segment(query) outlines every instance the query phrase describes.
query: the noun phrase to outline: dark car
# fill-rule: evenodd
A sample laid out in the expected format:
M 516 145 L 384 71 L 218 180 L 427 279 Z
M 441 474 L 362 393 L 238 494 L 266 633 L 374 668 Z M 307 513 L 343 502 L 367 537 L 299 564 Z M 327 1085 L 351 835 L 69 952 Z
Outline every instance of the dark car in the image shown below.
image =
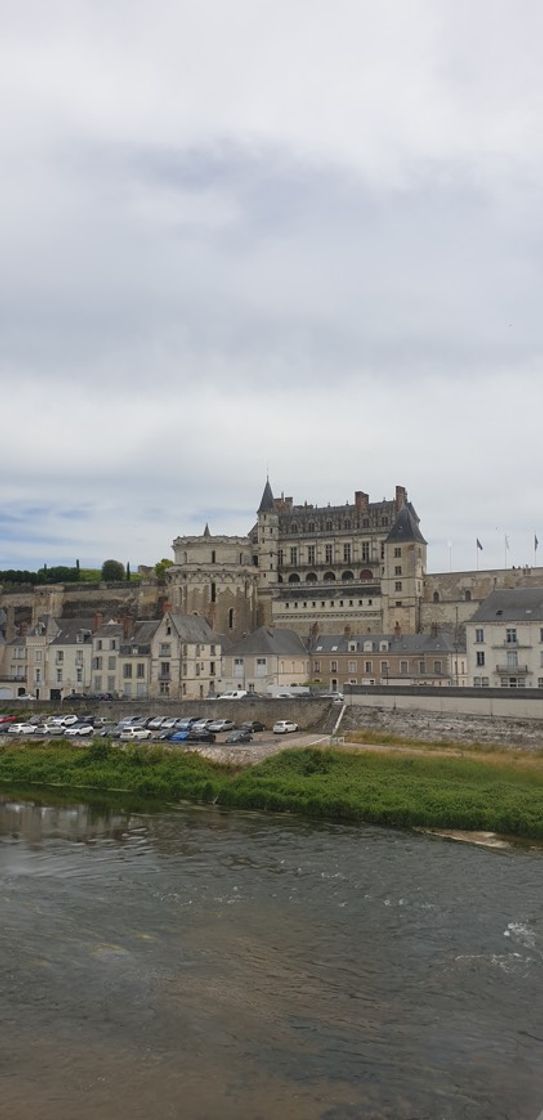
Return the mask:
M 233 731 L 226 737 L 225 742 L 226 744 L 237 745 L 244 743 L 251 743 L 253 738 L 251 731 L 247 728 Z
M 188 731 L 187 742 L 214 743 L 216 737 L 214 733 L 206 730 L 196 731 Z
M 248 730 L 252 732 L 260 732 L 265 730 L 265 725 L 261 722 L 257 720 L 252 720 L 250 721 L 244 721 L 240 726 L 240 730 Z

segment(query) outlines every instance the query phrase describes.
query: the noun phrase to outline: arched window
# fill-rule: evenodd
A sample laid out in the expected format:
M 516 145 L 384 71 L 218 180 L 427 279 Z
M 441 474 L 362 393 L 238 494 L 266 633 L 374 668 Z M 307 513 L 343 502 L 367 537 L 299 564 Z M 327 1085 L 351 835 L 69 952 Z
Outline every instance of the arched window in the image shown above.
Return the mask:
M 326 521 L 326 531 L 328 532 L 332 532 L 333 526 L 333 524 L 331 520 L 327 520 L 329 521 Z
M 315 532 L 315 523 L 311 521 L 311 522 L 308 523 L 307 530 L 310 534 Z
M 344 571 L 342 574 L 342 580 L 345 581 L 353 580 L 354 576 L 352 571 Z
M 373 575 L 370 569 L 365 569 L 360 572 L 360 579 L 363 580 L 369 580 L 373 579 Z
M 313 572 L 311 572 L 306 575 L 306 582 L 312 583 L 317 582 L 317 574 Z
M 293 534 L 298 532 L 298 526 L 296 522 L 293 522 L 291 525 L 291 530 L 290 530 Z
M 235 617 L 235 612 L 233 608 L 230 608 L 228 612 L 228 629 L 234 629 Z
M 324 582 L 331 582 L 335 581 L 335 577 L 336 578 L 334 573 L 329 571 L 325 573 L 324 578 Z
M 278 583 L 283 583 L 283 578 L 281 574 L 279 574 L 278 577 Z
M 440 600 L 439 592 L 437 591 L 436 590 L 433 594 L 433 601 L 434 603 L 438 603 Z
M 300 582 L 300 578 L 298 574 L 296 573 L 292 573 L 289 577 L 289 578 L 288 582 L 292 584 L 293 583 L 298 583 Z
M 471 601 L 472 599 L 472 595 L 470 590 L 466 589 L 464 593 L 464 597 L 467 602 Z

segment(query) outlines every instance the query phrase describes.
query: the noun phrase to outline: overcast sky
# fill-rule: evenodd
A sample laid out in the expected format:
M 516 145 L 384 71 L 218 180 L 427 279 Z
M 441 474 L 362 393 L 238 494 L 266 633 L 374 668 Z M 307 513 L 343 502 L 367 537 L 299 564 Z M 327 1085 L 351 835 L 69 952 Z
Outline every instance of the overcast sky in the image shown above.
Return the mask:
M 433 571 L 475 566 L 475 538 L 482 541 L 481 566 L 503 567 L 507 533 L 509 564 L 531 563 L 535 531 L 543 544 L 542 471 L 542 370 L 543 6 L 536 0 L 138 0 L 0 0 L 0 143 L 0 324 L 1 430 L 0 568 L 119 558 L 134 567 L 168 556 L 175 535 L 202 531 L 244 533 L 251 527 L 269 467 L 271 485 L 301 501 L 343 503 L 359 488 L 378 501 L 404 484 L 420 515 Z

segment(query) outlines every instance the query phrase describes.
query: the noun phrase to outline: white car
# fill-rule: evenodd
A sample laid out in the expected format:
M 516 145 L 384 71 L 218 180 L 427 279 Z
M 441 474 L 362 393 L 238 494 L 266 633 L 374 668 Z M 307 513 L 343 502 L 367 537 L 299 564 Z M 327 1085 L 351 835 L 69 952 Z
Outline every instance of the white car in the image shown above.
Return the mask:
M 235 730 L 235 724 L 232 720 L 224 719 L 217 719 L 217 720 L 208 721 L 207 730 L 218 733 L 231 731 Z
M 69 714 L 64 716 L 52 716 L 48 721 L 49 726 L 61 728 L 70 726 L 78 722 L 78 716 L 74 714 Z
M 81 725 L 77 725 L 71 726 L 65 729 L 64 734 L 67 737 L 82 737 L 92 735 L 95 729 L 91 724 L 83 724 Z
M 248 692 L 245 690 L 238 689 L 240 690 L 233 690 L 222 694 L 217 697 L 218 700 L 234 700 L 241 699 L 247 696 Z
M 36 732 L 36 725 L 28 723 L 15 723 L 10 725 L 8 733 L 17 734 L 32 734 Z
M 149 729 L 145 729 L 140 727 L 134 727 L 132 728 L 128 727 L 123 730 L 120 735 L 120 740 L 125 741 L 144 740 L 148 740 L 152 738 L 152 733 Z
M 297 723 L 287 720 L 279 720 L 274 724 L 272 729 L 274 734 L 282 734 L 290 732 L 296 732 L 300 729 Z

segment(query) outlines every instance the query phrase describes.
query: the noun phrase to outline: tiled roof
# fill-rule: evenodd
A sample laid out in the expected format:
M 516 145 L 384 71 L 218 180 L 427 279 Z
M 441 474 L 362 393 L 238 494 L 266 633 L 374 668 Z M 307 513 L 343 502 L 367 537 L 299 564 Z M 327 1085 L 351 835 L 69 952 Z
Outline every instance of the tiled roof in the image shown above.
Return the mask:
M 228 653 L 234 656 L 264 655 L 268 654 L 272 655 L 299 656 L 307 655 L 308 650 L 300 636 L 293 631 L 286 629 L 267 627 L 260 627 L 255 631 L 233 644 Z

